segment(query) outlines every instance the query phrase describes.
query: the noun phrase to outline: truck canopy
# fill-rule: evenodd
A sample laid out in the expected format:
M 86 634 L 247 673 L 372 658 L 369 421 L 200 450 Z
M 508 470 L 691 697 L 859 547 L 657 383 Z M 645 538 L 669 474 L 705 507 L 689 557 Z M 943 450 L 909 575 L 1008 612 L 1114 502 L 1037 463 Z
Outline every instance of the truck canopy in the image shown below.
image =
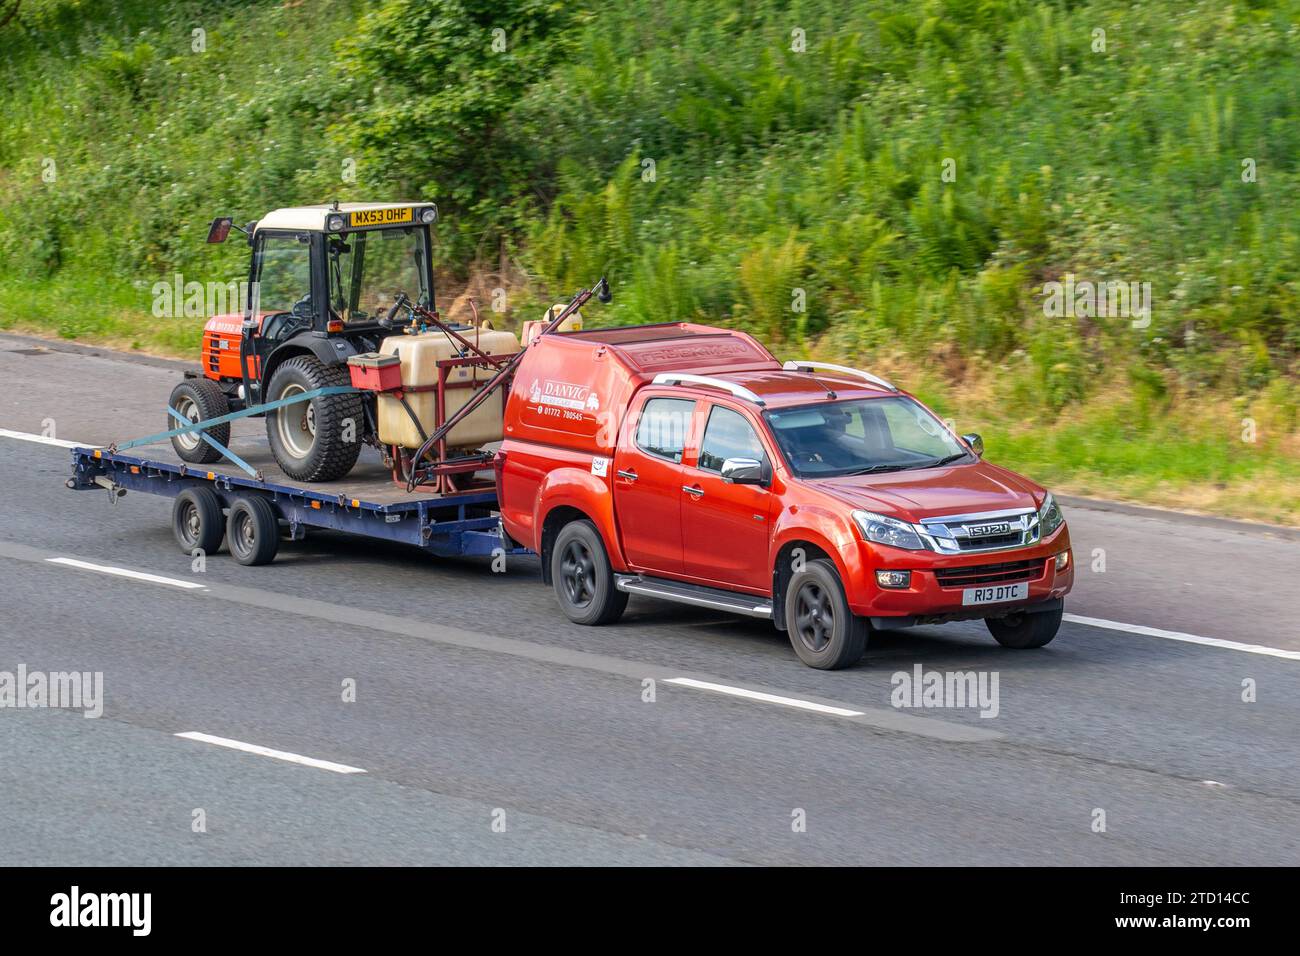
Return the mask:
M 781 363 L 764 347 L 747 333 L 684 322 L 645 326 L 586 330 L 545 335 L 530 345 L 518 369 L 505 414 L 506 437 L 560 446 L 596 455 L 612 455 L 620 419 L 633 393 L 657 374 L 684 370 L 696 374 L 781 371 Z

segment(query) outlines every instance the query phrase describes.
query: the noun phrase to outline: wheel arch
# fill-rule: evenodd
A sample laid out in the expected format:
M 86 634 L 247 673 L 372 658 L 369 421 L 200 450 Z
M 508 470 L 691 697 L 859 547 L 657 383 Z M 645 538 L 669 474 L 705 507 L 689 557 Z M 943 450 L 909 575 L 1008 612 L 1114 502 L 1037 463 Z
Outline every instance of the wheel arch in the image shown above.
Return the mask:
M 617 537 L 612 495 L 607 484 L 586 470 L 572 467 L 562 467 L 550 471 L 543 480 L 537 494 L 533 527 L 539 529 L 537 536 L 538 554 L 541 559 L 543 580 L 550 585 L 550 548 L 563 525 L 573 520 L 589 520 L 595 526 L 604 546 L 612 568 L 616 571 L 625 570 L 627 566 Z
M 552 585 L 551 560 L 554 543 L 562 528 L 573 521 L 582 520 L 591 520 L 590 516 L 578 508 L 571 505 L 564 504 L 552 507 L 545 515 L 542 521 L 538 547 L 543 582 L 548 585 Z
M 268 355 L 262 369 L 261 380 L 264 386 L 268 386 L 276 370 L 287 360 L 303 356 L 313 356 L 325 366 L 344 365 L 349 357 L 357 353 L 355 346 L 344 338 L 324 338 L 308 332 L 301 333 L 278 346 Z
M 818 536 L 808 535 L 801 537 L 796 535 L 787 539 L 779 545 L 774 558 L 772 575 L 773 607 L 772 621 L 778 630 L 785 631 L 785 594 L 794 572 L 795 559 L 801 556 L 803 561 L 823 559 L 831 561 L 843 586 L 847 587 L 845 570 L 836 550 L 831 544 Z

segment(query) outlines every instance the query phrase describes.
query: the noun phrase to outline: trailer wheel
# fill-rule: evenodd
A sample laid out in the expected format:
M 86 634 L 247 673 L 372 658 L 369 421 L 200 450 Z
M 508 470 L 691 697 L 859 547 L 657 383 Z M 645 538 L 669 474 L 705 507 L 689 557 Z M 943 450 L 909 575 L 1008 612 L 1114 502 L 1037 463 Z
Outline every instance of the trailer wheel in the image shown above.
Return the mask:
M 173 531 L 181 550 L 187 554 L 193 554 L 196 549 L 205 554 L 212 554 L 219 550 L 226 528 L 220 499 L 216 493 L 209 488 L 201 486 L 183 490 L 174 501 L 172 516 Z
M 1043 647 L 1054 639 L 1062 622 L 1063 607 L 1055 610 L 1033 613 L 1018 612 L 1002 618 L 985 618 L 987 628 L 1000 645 L 1015 649 L 1026 649 Z
M 168 404 L 190 422 L 198 422 L 227 414 L 229 410 L 228 398 L 216 383 L 206 378 L 185 379 L 173 389 Z M 213 463 L 222 459 L 222 454 L 202 439 L 197 432 L 172 436 L 171 442 L 175 451 L 183 460 L 193 463 Z M 215 441 L 228 446 L 230 439 L 230 422 L 205 430 Z M 168 431 L 179 426 L 176 420 L 168 413 Z
M 323 396 L 279 408 L 266 414 L 268 438 L 277 463 L 292 478 L 303 481 L 328 481 L 344 477 L 356 463 L 362 442 L 363 406 L 359 395 L 346 393 Z M 299 356 L 286 361 L 275 370 L 265 394 L 265 401 L 276 401 L 325 387 L 350 385 L 350 377 L 346 367 L 325 365 L 312 356 Z
M 848 605 L 843 586 L 833 564 L 828 560 L 818 559 L 807 562 L 803 570 L 792 575 L 786 592 L 785 603 L 787 634 L 797 655 L 807 666 L 827 670 L 840 669 L 856 663 L 865 652 L 870 622 L 853 614 Z
M 558 534 L 551 553 L 552 582 L 561 608 L 571 621 L 584 625 L 598 625 L 612 623 L 622 615 L 628 602 L 628 593 L 616 590 L 612 569 L 600 534 L 590 521 L 576 520 L 565 525 Z
M 226 535 L 230 552 L 241 565 L 252 566 L 267 564 L 274 559 L 278 550 L 280 535 L 277 517 L 274 509 L 268 501 L 260 497 L 241 497 L 234 502 L 229 513 Z

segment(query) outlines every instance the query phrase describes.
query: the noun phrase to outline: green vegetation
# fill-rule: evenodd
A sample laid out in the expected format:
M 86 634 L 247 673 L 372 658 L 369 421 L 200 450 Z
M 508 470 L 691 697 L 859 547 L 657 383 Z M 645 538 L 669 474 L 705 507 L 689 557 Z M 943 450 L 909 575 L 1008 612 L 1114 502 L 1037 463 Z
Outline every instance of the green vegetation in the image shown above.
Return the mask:
M 1300 226 L 1300 3 L 974 0 L 611 0 L 580 13 L 561 1 L 195 2 L 161 5 L 140 0 L 24 0 L 0 40 L 0 324 L 180 354 L 195 350 L 200 321 L 152 318 L 150 287 L 179 273 L 202 282 L 239 278 L 246 248 L 203 246 L 205 223 L 220 212 L 251 220 L 270 207 L 333 198 L 431 198 L 439 201 L 443 287 L 507 288 L 510 321 L 526 318 L 607 272 L 617 299 L 587 319 L 618 323 L 691 319 L 752 330 L 780 353 L 863 363 L 892 373 L 967 430 L 984 431 L 991 457 L 1061 488 L 1300 523 Z M 1151 283 L 1151 318 L 1044 314 L 1044 285 L 1065 279 Z

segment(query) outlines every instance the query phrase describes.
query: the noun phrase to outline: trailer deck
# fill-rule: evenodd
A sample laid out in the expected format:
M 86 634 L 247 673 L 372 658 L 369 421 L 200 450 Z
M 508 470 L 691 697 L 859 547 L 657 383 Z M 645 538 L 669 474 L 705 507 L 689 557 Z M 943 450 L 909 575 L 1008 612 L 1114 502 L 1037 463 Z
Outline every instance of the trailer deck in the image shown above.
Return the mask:
M 131 448 L 132 454 L 96 448 L 72 449 L 72 477 L 66 485 L 73 490 L 106 490 L 111 499 L 131 490 L 173 498 L 188 488 L 201 485 L 213 489 L 226 509 L 240 497 L 259 496 L 271 501 L 290 539 L 300 539 L 308 527 L 324 528 L 415 545 L 443 556 L 488 556 L 497 553 L 527 553 L 504 537 L 498 518 L 496 489 L 446 495 L 418 491 L 410 495 L 396 483 L 377 456 L 367 448 L 347 480 L 318 483 L 300 482 L 288 477 L 276 464 L 267 444 L 255 441 L 240 445 L 238 454 L 260 474 L 254 478 L 226 462 L 207 465 L 184 463 L 167 442 Z

